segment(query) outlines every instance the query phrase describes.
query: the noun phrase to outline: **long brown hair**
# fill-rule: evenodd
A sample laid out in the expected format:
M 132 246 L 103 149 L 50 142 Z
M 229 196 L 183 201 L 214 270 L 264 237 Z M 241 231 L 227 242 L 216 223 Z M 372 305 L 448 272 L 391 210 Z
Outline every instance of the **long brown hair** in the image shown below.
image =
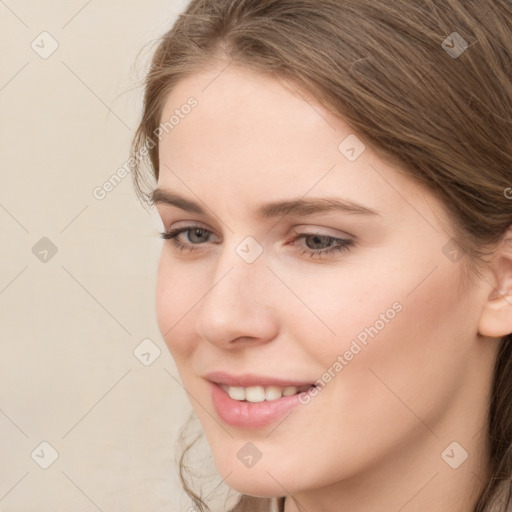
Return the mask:
M 180 80 L 201 70 L 218 55 L 259 72 L 281 77 L 343 119 L 381 157 L 437 194 L 449 212 L 455 226 L 453 241 L 458 245 L 473 269 L 484 259 L 485 247 L 498 243 L 512 222 L 512 201 L 506 191 L 512 184 L 512 3 L 508 0 L 396 0 L 392 2 L 385 0 L 192 0 L 185 11 L 159 42 L 146 75 L 143 114 L 132 144 L 132 174 L 137 194 L 146 202 L 150 195 L 143 189 L 159 176 L 158 128 L 166 96 Z M 503 338 L 494 370 L 492 393 L 488 411 L 488 435 L 490 450 L 490 476 L 473 512 L 507 511 L 511 502 L 512 462 L 512 339 L 510 335 Z M 234 511 L 266 510 L 269 501 L 244 496 Z M 186 483 L 182 473 L 184 485 L 199 510 L 209 509 Z

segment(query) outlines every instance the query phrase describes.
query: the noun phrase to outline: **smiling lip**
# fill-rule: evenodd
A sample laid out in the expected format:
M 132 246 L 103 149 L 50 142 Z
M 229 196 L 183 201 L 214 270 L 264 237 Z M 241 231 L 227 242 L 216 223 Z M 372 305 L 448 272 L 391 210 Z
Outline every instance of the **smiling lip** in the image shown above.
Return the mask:
M 204 378 L 216 384 L 223 384 L 229 386 L 238 386 L 242 387 L 257 386 L 270 386 L 285 387 L 292 386 L 301 387 L 309 385 L 314 385 L 312 381 L 287 380 L 273 378 L 275 377 L 260 376 L 252 374 L 247 374 L 235 376 L 221 371 L 216 372 L 211 372 L 204 376 Z
M 275 400 L 254 403 L 252 402 L 235 400 L 230 397 L 226 391 L 222 389 L 220 385 L 245 387 L 256 386 L 269 386 L 286 387 L 291 386 L 302 387 L 314 384 L 305 381 L 277 379 L 273 377 L 267 377 L 247 374 L 238 376 L 230 375 L 224 372 L 212 372 L 205 376 L 209 383 L 213 405 L 220 419 L 228 425 L 241 428 L 262 428 L 270 425 L 282 419 L 301 403 L 299 399 L 300 395 L 284 396 Z

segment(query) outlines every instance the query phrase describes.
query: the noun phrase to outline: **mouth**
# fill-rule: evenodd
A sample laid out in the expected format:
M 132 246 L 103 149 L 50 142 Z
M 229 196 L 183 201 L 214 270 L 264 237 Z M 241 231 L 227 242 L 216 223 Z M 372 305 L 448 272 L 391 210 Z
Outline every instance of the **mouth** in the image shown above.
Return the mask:
M 313 383 L 307 383 L 303 381 L 285 380 L 253 375 L 235 376 L 218 372 L 209 374 L 205 377 L 209 382 L 213 406 L 221 420 L 228 425 L 241 428 L 260 428 L 269 426 L 283 418 L 299 405 L 307 403 L 300 399 L 310 390 L 317 386 Z
M 284 397 L 294 396 L 303 392 L 307 392 L 311 387 L 315 387 L 315 384 L 311 384 L 300 386 L 291 386 L 281 387 L 273 385 L 269 386 L 265 386 L 259 385 L 246 387 L 238 386 L 229 386 L 225 384 L 219 384 L 222 389 L 228 394 L 231 399 L 243 402 L 259 403 L 265 401 L 274 401 Z

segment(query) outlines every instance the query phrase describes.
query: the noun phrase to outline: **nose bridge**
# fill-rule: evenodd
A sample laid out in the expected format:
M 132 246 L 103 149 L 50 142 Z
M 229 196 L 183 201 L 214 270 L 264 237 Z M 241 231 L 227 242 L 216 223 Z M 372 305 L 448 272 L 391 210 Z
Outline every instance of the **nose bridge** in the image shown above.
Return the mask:
M 262 291 L 262 286 L 268 277 L 265 275 L 268 271 L 265 264 L 265 256 L 263 253 L 263 247 L 252 237 L 247 237 L 238 244 L 234 242 L 226 243 L 220 256 L 218 262 L 215 275 L 215 282 L 219 288 L 219 292 L 228 300 L 233 300 L 235 304 L 239 304 L 246 299 L 251 300 L 251 296 L 255 298 Z
M 233 254 L 227 257 L 219 258 L 219 262 L 210 291 L 203 302 L 203 309 L 217 309 L 217 315 L 241 314 L 245 311 L 255 311 L 256 303 L 264 306 L 265 298 L 261 296 L 262 286 L 265 280 L 264 274 L 266 270 L 263 260 L 249 264 L 233 251 Z
M 265 341 L 273 338 L 277 330 L 276 312 L 271 303 L 272 295 L 268 289 L 268 272 L 264 259 L 261 255 L 253 261 L 244 258 L 245 253 L 239 249 L 248 249 L 242 244 L 237 247 L 225 248 L 219 257 L 210 287 L 200 304 L 198 309 L 197 326 L 199 334 L 213 343 L 224 346 L 239 338 L 249 338 L 261 341 Z

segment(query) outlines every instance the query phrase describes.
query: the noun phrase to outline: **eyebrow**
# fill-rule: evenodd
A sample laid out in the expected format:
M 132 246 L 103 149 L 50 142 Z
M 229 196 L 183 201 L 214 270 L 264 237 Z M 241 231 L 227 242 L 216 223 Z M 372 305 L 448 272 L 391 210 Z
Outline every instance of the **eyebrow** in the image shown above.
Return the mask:
M 380 215 L 378 212 L 366 206 L 344 199 L 329 197 L 322 198 L 302 198 L 271 202 L 264 203 L 257 208 L 256 215 L 265 218 L 271 218 L 290 214 L 292 215 L 303 216 L 334 211 L 338 211 L 349 214 L 372 215 Z M 185 211 L 204 215 L 206 212 L 198 203 L 191 201 L 171 192 L 157 187 L 152 193 L 150 199 L 153 204 L 167 204 L 181 209 Z

